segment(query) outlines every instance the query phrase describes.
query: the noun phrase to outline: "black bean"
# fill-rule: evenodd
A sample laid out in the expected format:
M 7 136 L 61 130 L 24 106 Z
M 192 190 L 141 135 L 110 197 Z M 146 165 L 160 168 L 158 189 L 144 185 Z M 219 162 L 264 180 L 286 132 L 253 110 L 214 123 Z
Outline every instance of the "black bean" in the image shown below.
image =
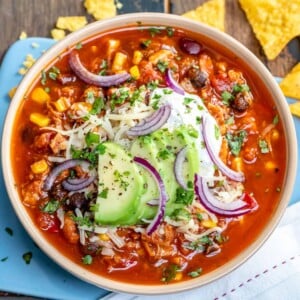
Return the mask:
M 184 37 L 182 37 L 179 41 L 179 45 L 181 50 L 184 52 L 188 54 L 194 55 L 198 55 L 202 49 L 202 45 L 198 42 L 192 39 Z
M 205 86 L 207 81 L 208 75 L 200 70 L 195 68 L 190 68 L 187 74 L 187 75 L 194 87 L 199 88 L 201 88 Z
M 26 126 L 21 132 L 21 136 L 22 140 L 25 144 L 32 144 L 34 140 L 34 138 L 36 134 L 35 130 L 31 127 L 30 126 Z
M 94 256 L 98 254 L 100 252 L 101 248 L 97 243 L 96 243 L 89 242 L 84 245 L 80 245 L 81 252 L 86 255 L 89 255 Z
M 62 186 L 61 184 L 56 184 L 55 186 L 54 184 L 50 191 L 50 196 L 56 200 L 63 201 L 61 200 L 65 199 L 68 193 Z
M 240 112 L 243 112 L 247 110 L 249 106 L 249 102 L 247 101 L 242 93 L 238 93 L 235 97 L 233 101 L 231 103 L 231 107 L 236 110 Z
M 73 209 L 77 208 L 82 209 L 80 208 L 85 208 L 87 204 L 87 199 L 86 201 L 85 194 L 82 192 L 76 192 L 69 197 L 68 206 Z

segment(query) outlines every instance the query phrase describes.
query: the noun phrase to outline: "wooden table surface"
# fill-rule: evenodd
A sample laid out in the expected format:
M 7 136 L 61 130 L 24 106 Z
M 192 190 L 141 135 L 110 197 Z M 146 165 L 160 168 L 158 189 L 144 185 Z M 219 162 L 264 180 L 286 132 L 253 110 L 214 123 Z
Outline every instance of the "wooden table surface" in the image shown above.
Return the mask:
M 50 30 L 55 26 L 56 20 L 59 16 L 66 16 L 87 15 L 89 22 L 93 21 L 92 17 L 87 14 L 83 5 L 83 1 L 74 0 L 0 0 L 0 61 L 11 43 L 17 40 L 22 30 L 25 31 L 29 36 L 50 37 Z M 273 75 L 280 76 L 284 76 L 300 58 L 297 52 L 292 54 L 292 49 L 299 49 L 299 40 L 296 39 L 289 44 L 275 60 L 271 61 L 267 60 L 258 42 L 255 37 L 243 11 L 241 9 L 237 0 L 226 0 L 226 16 L 225 20 L 226 32 L 234 37 L 247 47 L 269 68 Z M 160 0 L 121 0 L 123 7 L 117 14 L 121 14 L 129 12 L 148 11 L 156 11 L 160 12 L 164 11 L 164 1 Z M 189 10 L 193 9 L 208 0 L 171 0 L 170 12 L 176 14 L 181 14 Z M 6 294 L 0 291 L 0 296 Z

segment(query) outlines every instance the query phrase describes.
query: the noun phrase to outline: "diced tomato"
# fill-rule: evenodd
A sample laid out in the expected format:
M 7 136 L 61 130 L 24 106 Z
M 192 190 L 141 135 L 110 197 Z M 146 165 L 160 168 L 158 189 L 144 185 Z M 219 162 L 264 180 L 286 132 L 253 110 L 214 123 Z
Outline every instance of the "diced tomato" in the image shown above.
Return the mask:
M 40 229 L 41 229 L 44 231 L 49 231 L 47 232 L 55 233 L 59 232 L 59 221 L 55 215 L 52 215 L 47 213 L 43 213 L 41 212 L 38 217 L 37 220 Z

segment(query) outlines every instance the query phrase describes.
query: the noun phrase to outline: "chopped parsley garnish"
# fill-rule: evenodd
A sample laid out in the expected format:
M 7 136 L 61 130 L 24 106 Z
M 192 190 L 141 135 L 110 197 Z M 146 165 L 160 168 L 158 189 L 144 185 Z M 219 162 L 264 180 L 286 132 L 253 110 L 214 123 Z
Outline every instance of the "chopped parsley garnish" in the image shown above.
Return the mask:
M 117 170 L 115 170 L 113 174 L 114 174 L 115 179 L 114 181 L 119 183 L 120 187 L 121 188 L 123 188 L 126 192 L 128 185 L 129 187 L 129 182 L 126 180 L 130 174 L 130 172 L 128 171 L 124 171 L 126 172 L 121 173 Z
M 99 194 L 99 197 L 105 199 L 107 199 L 108 192 L 108 188 L 103 189 Z
M 164 89 L 163 92 L 165 95 L 168 95 L 173 93 L 173 90 L 169 89 Z
M 41 72 L 41 84 L 44 85 L 46 84 L 47 79 L 47 75 L 45 71 L 43 69 Z
M 6 227 L 5 229 L 6 233 L 10 235 L 11 236 L 13 236 L 13 231 L 10 227 Z
M 146 48 L 148 48 L 152 41 L 149 39 L 144 41 L 143 40 L 142 45 Z
M 232 89 L 233 93 L 245 92 L 249 92 L 250 90 L 249 86 L 246 84 L 238 85 L 240 84 L 235 84 Z
M 191 218 L 191 214 L 187 210 L 182 208 L 182 210 L 180 207 L 179 209 L 175 209 L 172 214 L 171 217 L 173 219 L 177 221 L 183 220 L 185 221 L 189 221 Z
M 202 120 L 202 118 L 198 116 L 196 118 L 196 124 L 201 124 Z
M 162 149 L 164 150 L 160 150 L 157 155 L 157 158 L 164 160 L 168 159 L 170 157 L 171 153 L 168 149 Z
M 108 67 L 108 63 L 106 59 L 102 59 L 100 66 L 99 76 L 100 75 L 102 76 L 105 75 Z
M 96 97 L 92 105 L 92 108 L 89 113 L 92 115 L 96 115 L 99 114 L 104 107 L 104 102 L 103 98 L 99 97 L 97 99 Z
M 199 134 L 197 130 L 194 128 L 190 126 L 188 128 L 188 132 L 189 136 L 193 137 L 194 138 L 198 138 Z
M 57 67 L 53 66 L 50 70 L 48 74 L 49 78 L 53 79 L 51 80 L 56 80 L 58 75 L 60 74 L 60 71 Z
M 197 240 L 192 242 L 185 246 L 186 248 L 194 251 L 203 252 L 205 248 L 205 246 L 211 245 L 214 242 L 207 236 L 203 236 L 203 237 Z
M 81 42 L 80 42 L 76 44 L 75 49 L 79 50 L 80 49 L 81 49 L 83 45 L 82 44 Z
M 164 73 L 166 70 L 168 66 L 168 62 L 162 61 L 159 60 L 157 64 L 158 65 L 156 65 L 160 72 Z
M 129 97 L 129 90 L 126 88 L 120 88 L 114 93 L 112 95 L 110 101 L 111 99 L 111 108 L 113 111 L 116 105 L 120 105 L 124 103 Z
M 30 264 L 32 257 L 32 252 L 27 252 L 25 253 L 24 253 L 22 257 L 26 264 Z
M 193 201 L 194 197 L 194 191 L 192 190 L 186 190 L 183 188 L 182 187 L 178 187 L 176 190 L 176 196 L 175 203 L 181 203 L 186 205 L 190 205 Z
M 232 135 L 234 134 L 228 132 L 226 135 L 226 139 L 227 139 L 230 150 L 233 155 L 238 156 L 240 152 L 245 138 L 246 138 L 247 134 L 248 133 L 244 130 L 242 130 L 235 135 Z
M 171 265 L 167 267 L 163 270 L 162 277 L 161 281 L 167 283 L 174 279 L 176 277 L 176 273 L 180 270 L 180 267 L 178 265 L 172 264 Z
M 92 222 L 89 217 L 80 217 L 72 215 L 72 219 L 80 226 L 85 226 L 90 227 L 92 226 Z
M 93 144 L 98 144 L 100 141 L 100 136 L 97 134 L 92 132 L 88 132 L 85 137 L 85 141 L 88 147 L 89 147 Z
M 218 140 L 220 137 L 220 130 L 218 126 L 216 124 L 214 127 L 214 134 L 216 139 Z
M 143 91 L 144 93 L 145 88 L 146 87 L 142 86 L 140 88 L 134 91 L 130 97 L 130 104 L 133 105 L 137 102 L 142 102 L 144 100 L 143 95 Z
M 172 37 L 174 34 L 174 30 L 175 32 L 174 28 L 170 27 L 166 27 L 166 30 L 168 37 Z
M 8 256 L 4 257 L 0 260 L 2 262 L 4 262 L 8 260 Z
M 82 257 L 82 260 L 83 264 L 87 265 L 91 265 L 93 260 L 93 259 L 91 255 L 84 255 L 86 256 Z
M 183 104 L 186 105 L 187 105 L 194 101 L 194 99 L 193 98 L 185 97 L 184 98 Z
M 41 209 L 43 212 L 47 213 L 52 214 L 57 211 L 57 210 L 60 206 L 60 205 L 59 201 L 55 200 L 56 199 L 52 199 L 46 203 Z
M 96 154 L 103 155 L 105 153 L 106 147 L 104 144 L 99 143 L 95 148 L 94 151 Z
M 197 269 L 188 273 L 189 276 L 193 278 L 195 278 L 199 276 L 200 276 L 200 275 L 202 272 L 202 268 L 197 268 Z
M 275 115 L 272 122 L 275 126 L 276 125 L 279 123 L 279 116 L 277 115 Z
M 227 106 L 229 106 L 231 101 L 234 100 L 234 96 L 229 92 L 227 91 L 223 91 L 225 92 L 222 92 L 221 96 L 223 104 Z
M 159 82 L 156 80 L 152 81 L 147 83 L 147 89 L 149 89 L 151 91 L 155 90 L 158 86 Z
M 259 147 L 262 154 L 265 154 L 270 152 L 270 150 L 268 146 L 268 143 L 264 140 L 259 140 Z
M 229 118 L 225 120 L 225 124 L 230 125 L 234 124 L 234 118 L 235 117 L 231 116 Z
M 100 155 L 104 154 L 106 149 L 105 145 L 101 144 L 96 145 L 96 146 L 93 150 L 87 147 L 88 148 L 79 149 L 75 149 L 73 145 L 71 145 L 71 150 L 72 158 L 75 159 L 85 159 L 89 161 L 94 166 L 97 164 L 98 160 L 98 155 Z
M 160 28 L 152 27 L 148 29 L 151 36 L 151 37 L 155 37 L 154 36 L 161 33 L 161 29 Z

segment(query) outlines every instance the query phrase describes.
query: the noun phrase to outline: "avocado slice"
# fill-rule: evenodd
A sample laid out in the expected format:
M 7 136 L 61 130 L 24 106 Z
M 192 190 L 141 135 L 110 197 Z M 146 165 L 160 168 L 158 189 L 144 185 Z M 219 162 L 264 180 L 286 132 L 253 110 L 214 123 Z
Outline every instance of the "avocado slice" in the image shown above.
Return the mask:
M 95 220 L 98 224 L 115 225 L 129 225 L 136 224 L 138 219 L 137 210 L 138 209 L 141 196 L 144 192 L 144 177 L 142 176 L 138 167 L 132 160 L 132 156 L 127 153 L 121 146 L 111 142 L 104 143 L 105 149 L 105 154 L 99 155 L 98 170 L 99 184 L 97 202 L 97 210 L 95 213 Z

